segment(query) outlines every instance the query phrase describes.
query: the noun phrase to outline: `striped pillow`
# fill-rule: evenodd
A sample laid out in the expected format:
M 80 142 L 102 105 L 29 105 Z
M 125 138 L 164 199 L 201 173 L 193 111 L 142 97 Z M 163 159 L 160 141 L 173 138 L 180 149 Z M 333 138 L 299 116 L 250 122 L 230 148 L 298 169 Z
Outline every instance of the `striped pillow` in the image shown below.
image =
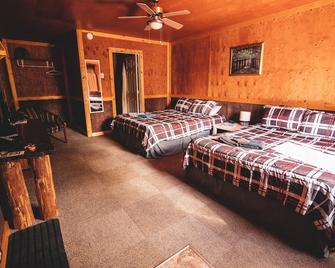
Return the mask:
M 267 127 L 271 127 L 284 129 L 292 131 L 298 131 L 301 122 L 305 113 L 306 109 L 302 108 L 295 108 L 280 106 L 265 106 L 264 109 L 264 115 L 261 122 L 263 126 Z
M 190 113 L 196 114 L 209 115 L 212 110 L 216 107 L 217 103 L 214 101 L 198 100 L 194 100 L 192 105 L 189 110 Z
M 335 114 L 318 111 L 314 111 L 308 110 L 305 114 L 299 128 L 299 132 L 302 133 L 313 135 L 329 137 L 335 138 Z
M 193 102 L 193 100 L 188 98 L 182 98 L 184 97 L 180 98 L 177 102 L 176 107 L 175 105 L 175 110 L 182 112 L 188 112 Z

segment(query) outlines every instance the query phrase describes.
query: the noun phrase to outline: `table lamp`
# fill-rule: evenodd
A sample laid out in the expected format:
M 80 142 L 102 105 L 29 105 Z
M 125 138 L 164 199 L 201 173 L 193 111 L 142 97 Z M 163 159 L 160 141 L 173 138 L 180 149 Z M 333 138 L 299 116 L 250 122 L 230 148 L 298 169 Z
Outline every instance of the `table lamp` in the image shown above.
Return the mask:
M 240 111 L 240 116 L 239 120 L 241 125 L 244 126 L 248 126 L 250 122 L 251 114 L 251 112 L 247 111 Z

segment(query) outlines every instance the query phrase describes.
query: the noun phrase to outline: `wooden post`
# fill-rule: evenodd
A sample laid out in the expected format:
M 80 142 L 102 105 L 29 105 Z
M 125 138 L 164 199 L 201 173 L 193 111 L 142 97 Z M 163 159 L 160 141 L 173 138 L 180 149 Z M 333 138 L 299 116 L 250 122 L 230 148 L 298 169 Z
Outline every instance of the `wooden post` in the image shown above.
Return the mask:
M 7 193 L 8 198 L 13 217 L 13 223 L 15 229 L 23 229 L 28 227 L 32 225 L 35 221 L 28 193 L 25 182 L 20 163 L 19 161 L 12 161 L 12 162 L 1 163 L 1 177 L 4 186 Z
M 35 177 L 35 189 L 36 195 L 42 214 L 43 219 L 46 220 L 57 217 L 58 215 L 58 211 L 56 203 L 56 197 L 54 185 L 53 180 L 49 154 L 48 155 L 36 157 L 31 159 L 31 166 L 33 169 Z
M 30 168 L 29 167 L 28 160 L 26 159 L 21 159 L 19 160 L 20 162 L 21 168 L 22 170 L 26 170 Z

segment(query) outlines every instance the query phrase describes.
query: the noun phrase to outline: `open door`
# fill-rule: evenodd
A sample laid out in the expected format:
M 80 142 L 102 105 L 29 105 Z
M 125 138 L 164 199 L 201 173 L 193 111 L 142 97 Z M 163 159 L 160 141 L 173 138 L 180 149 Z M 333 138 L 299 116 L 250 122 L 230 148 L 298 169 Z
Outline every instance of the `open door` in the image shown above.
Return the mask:
M 119 50 L 110 48 L 111 74 L 111 78 L 112 88 L 114 95 L 114 115 L 133 112 L 139 112 L 144 111 L 143 82 L 143 59 L 142 52 L 140 51 Z

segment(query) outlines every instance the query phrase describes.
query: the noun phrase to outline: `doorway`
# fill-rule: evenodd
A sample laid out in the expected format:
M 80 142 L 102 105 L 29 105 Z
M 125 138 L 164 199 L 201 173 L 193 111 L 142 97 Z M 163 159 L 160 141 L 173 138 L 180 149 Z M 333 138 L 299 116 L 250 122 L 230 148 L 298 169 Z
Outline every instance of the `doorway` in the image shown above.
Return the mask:
M 142 64 L 143 62 L 142 57 L 142 52 L 138 52 L 126 50 L 122 50 L 110 49 L 111 70 L 112 84 L 112 90 L 114 87 L 114 105 L 113 109 L 114 115 L 117 115 L 127 113 L 136 113 L 140 112 L 144 110 L 143 103 L 143 77 Z

